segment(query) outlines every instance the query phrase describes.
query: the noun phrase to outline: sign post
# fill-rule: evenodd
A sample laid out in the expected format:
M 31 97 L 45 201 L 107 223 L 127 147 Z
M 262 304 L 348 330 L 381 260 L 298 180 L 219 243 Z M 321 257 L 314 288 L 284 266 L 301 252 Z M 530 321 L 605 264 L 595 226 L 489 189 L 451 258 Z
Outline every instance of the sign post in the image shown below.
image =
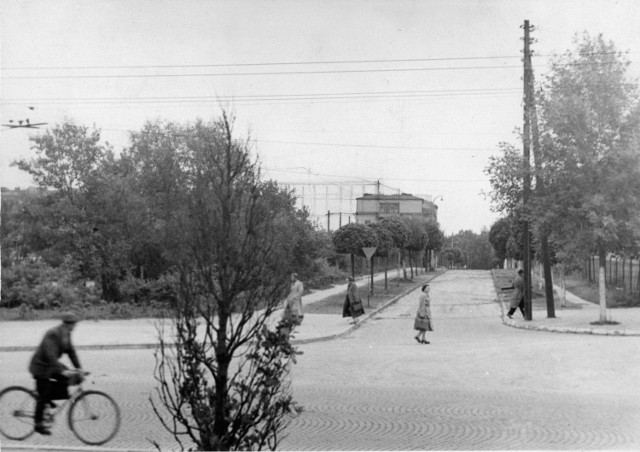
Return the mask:
M 369 261 L 369 263 L 371 271 L 370 290 L 370 294 L 373 294 L 374 283 L 373 264 L 372 258 L 377 248 L 375 247 L 363 247 L 362 250 L 366 257 Z

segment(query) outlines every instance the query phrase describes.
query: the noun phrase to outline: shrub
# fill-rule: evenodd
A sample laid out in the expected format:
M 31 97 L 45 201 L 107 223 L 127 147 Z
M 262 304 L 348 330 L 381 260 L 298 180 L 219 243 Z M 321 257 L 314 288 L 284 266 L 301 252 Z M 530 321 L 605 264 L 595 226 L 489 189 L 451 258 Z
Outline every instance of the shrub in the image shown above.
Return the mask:
M 137 304 L 148 305 L 160 303 L 174 305 L 177 297 L 177 276 L 173 274 L 167 274 L 160 276 L 158 279 L 148 280 L 141 279 L 129 274 L 120 282 L 119 290 L 122 296 L 122 301 Z
M 69 259 L 65 258 L 63 265 L 57 267 L 53 267 L 41 260 L 21 261 L 9 267 L 3 268 L 2 281 L 2 292 L 0 302 L 0 307 L 16 307 L 24 304 L 34 309 L 59 308 L 66 308 L 81 302 L 87 302 L 94 303 L 99 299 L 97 291 L 93 288 L 85 287 Z
M 338 282 L 343 282 L 348 275 L 346 272 L 338 268 L 339 267 L 329 265 L 326 259 L 322 258 L 318 258 L 313 261 L 311 274 L 312 276 L 305 282 L 305 286 L 310 289 L 319 289 L 328 287 Z

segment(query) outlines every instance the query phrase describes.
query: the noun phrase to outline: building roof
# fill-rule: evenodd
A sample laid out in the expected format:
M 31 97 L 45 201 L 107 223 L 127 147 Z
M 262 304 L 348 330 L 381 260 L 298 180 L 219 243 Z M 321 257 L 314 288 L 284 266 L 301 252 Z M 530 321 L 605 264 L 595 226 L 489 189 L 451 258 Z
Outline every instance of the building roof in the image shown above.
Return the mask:
M 372 194 L 366 193 L 361 197 L 356 198 L 356 200 L 382 200 L 386 201 L 399 200 L 419 200 L 424 201 L 423 199 L 410 194 L 405 193 L 399 194 L 390 195 L 380 194 Z

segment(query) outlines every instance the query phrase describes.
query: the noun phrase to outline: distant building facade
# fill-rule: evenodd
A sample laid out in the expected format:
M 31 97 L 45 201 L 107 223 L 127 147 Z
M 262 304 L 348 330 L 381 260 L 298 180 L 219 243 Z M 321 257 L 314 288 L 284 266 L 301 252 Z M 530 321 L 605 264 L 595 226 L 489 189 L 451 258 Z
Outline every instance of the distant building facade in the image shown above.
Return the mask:
M 401 216 L 399 217 L 423 216 L 437 222 L 437 205 L 431 201 L 409 194 L 403 193 L 395 195 L 371 194 L 364 194 L 362 197 L 356 198 L 356 222 L 359 224 L 369 224 L 376 223 L 387 217 Z

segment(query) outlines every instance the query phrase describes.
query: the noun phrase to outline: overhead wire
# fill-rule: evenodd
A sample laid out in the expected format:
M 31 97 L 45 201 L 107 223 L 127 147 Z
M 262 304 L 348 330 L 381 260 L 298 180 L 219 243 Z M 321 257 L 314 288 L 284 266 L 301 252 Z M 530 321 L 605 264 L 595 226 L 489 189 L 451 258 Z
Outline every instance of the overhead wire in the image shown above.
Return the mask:
M 264 94 L 229 96 L 153 96 L 131 97 L 126 96 L 116 97 L 101 97 L 69 98 L 60 97 L 42 98 L 4 98 L 2 103 L 25 102 L 50 103 L 64 102 L 68 100 L 83 103 L 121 102 L 126 103 L 133 102 L 137 103 L 172 102 L 196 102 L 225 101 L 244 102 L 248 101 L 301 100 L 343 99 L 350 100 L 361 98 L 379 98 L 383 99 L 430 96 L 469 95 L 485 95 L 507 93 L 521 93 L 521 88 L 487 88 L 465 89 L 430 90 L 396 91 L 352 92 L 319 93 L 283 94 Z
M 63 75 L 11 75 L 5 76 L 2 78 L 8 80 L 21 79 L 79 79 L 128 78 L 146 78 L 211 77 L 246 76 L 296 75 L 321 75 L 336 74 L 359 73 L 372 73 L 415 72 L 443 71 L 454 70 L 515 69 L 521 69 L 521 65 L 500 65 L 496 66 L 472 66 L 417 68 L 397 68 L 363 69 L 325 70 L 305 71 L 282 71 L 260 72 L 230 72 L 183 74 L 125 74 Z
M 128 69 L 153 69 L 186 68 L 229 67 L 281 66 L 288 65 L 308 65 L 331 64 L 352 64 L 407 63 L 419 62 L 450 61 L 488 60 L 503 59 L 522 59 L 522 55 L 498 55 L 494 56 L 489 55 L 485 56 L 473 56 L 426 58 L 386 59 L 341 60 L 307 61 L 293 61 L 242 63 L 219 63 L 197 64 L 176 64 L 154 65 L 112 65 L 90 66 L 42 66 L 4 67 L 3 70 L 81 70 Z M 639 52 L 589 52 L 577 54 L 580 56 L 621 54 L 635 54 Z M 549 54 L 533 54 L 534 57 L 556 57 L 565 55 L 560 53 L 553 53 Z

